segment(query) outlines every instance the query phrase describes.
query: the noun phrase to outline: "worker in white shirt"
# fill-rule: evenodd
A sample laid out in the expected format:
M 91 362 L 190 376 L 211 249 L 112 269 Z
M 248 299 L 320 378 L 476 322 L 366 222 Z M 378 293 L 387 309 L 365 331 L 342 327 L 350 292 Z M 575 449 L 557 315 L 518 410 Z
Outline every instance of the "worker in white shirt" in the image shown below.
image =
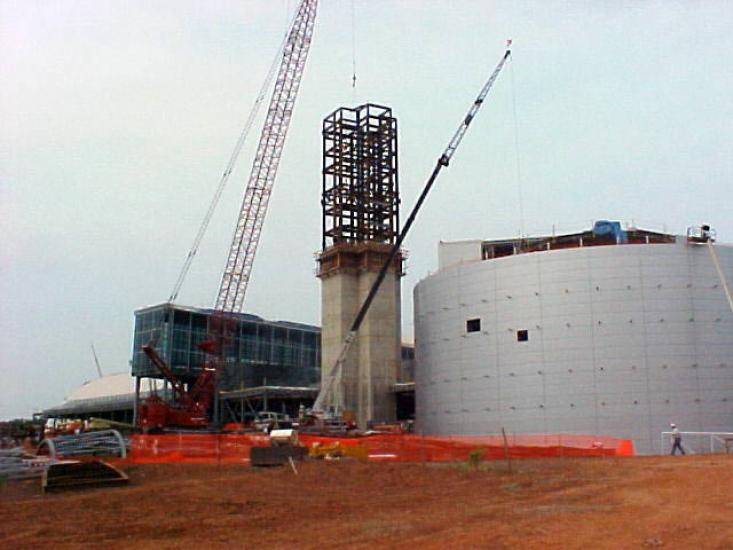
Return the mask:
M 675 455 L 678 448 L 682 455 L 686 454 L 681 444 L 682 438 L 680 433 L 675 423 L 671 423 L 670 426 L 672 432 L 672 436 L 671 440 L 672 446 L 671 455 Z

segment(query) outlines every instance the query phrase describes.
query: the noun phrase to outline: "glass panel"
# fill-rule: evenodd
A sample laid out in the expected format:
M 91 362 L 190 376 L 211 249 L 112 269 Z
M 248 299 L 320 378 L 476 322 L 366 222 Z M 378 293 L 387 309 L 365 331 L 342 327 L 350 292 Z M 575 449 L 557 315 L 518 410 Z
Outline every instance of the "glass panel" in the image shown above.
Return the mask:
M 265 382 L 271 385 L 293 385 L 300 386 L 315 385 L 320 377 L 320 332 L 274 325 L 248 320 L 238 322 L 234 334 L 228 343 L 226 357 L 226 374 L 222 373 L 222 389 L 259 386 Z M 208 315 L 162 307 L 156 310 L 136 315 L 131 354 L 133 373 L 143 375 L 157 374 L 140 347 L 154 339 L 159 352 L 177 370 L 184 369 L 181 374 L 196 375 L 206 360 L 206 355 L 198 348 L 199 344 L 209 339 L 208 328 Z M 163 320 L 166 315 L 170 321 L 163 326 Z M 167 335 L 160 334 L 163 327 Z
M 174 314 L 174 326 L 184 328 L 188 329 L 190 322 L 190 313 L 188 312 L 180 311 L 176 310 Z
M 272 332 L 272 328 L 266 325 L 259 325 L 259 331 L 258 346 L 257 361 L 265 363 L 271 363 L 271 358 Z
M 273 331 L 273 348 L 272 363 L 279 365 L 285 364 L 287 341 L 286 342 L 287 330 L 280 328 L 275 328 Z
M 208 328 L 208 317 L 205 315 L 196 313 L 191 315 L 191 323 L 195 331 L 196 330 L 202 330 L 206 332 Z

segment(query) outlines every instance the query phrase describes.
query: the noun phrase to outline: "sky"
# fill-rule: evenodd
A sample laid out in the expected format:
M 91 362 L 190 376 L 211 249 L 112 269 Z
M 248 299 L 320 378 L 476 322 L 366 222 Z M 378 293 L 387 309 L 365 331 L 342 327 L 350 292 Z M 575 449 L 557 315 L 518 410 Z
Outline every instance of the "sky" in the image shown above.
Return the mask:
M 683 233 L 689 225 L 711 224 L 721 242 L 733 242 L 733 139 L 732 4 L 724 1 L 625 1 L 321 0 L 313 40 L 256 259 L 245 309 L 268 319 L 320 324 L 320 292 L 314 257 L 320 246 L 321 120 L 334 109 L 369 101 L 390 106 L 399 122 L 400 185 L 404 220 L 431 170 L 511 38 L 514 53 L 452 161 L 442 173 L 404 244 L 409 254 L 403 285 L 403 335 L 412 338 L 412 288 L 436 267 L 439 240 L 490 239 L 586 229 L 597 219 L 617 220 L 645 228 Z M 0 298 L 0 419 L 18 417 L 60 403 L 75 387 L 97 376 L 90 347 L 94 343 L 104 373 L 129 371 L 134 309 L 166 301 L 296 6 L 295 0 L 157 0 L 152 2 L 108 0 L 0 0 Z M 262 122 L 259 116 L 178 298 L 179 304 L 210 307 L 215 299 Z

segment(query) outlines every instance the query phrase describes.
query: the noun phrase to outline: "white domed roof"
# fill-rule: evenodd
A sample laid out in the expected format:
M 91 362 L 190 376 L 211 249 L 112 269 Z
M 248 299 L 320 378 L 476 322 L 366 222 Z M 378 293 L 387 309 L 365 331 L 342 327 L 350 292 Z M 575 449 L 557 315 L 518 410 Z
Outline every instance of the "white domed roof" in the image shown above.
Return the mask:
M 85 399 L 91 399 L 121 395 L 126 395 L 134 393 L 134 378 L 128 373 L 118 373 L 104 376 L 100 378 L 85 382 L 82 386 L 74 390 L 66 397 L 66 401 L 73 401 Z
M 128 373 L 123 372 L 109 375 L 86 382 L 70 393 L 60 405 L 41 411 L 46 417 L 70 416 L 86 414 L 95 414 L 106 411 L 130 409 L 134 408 L 135 378 Z M 159 392 L 163 386 L 161 380 L 148 379 L 141 385 L 140 392 L 141 398 L 150 394 L 151 389 L 156 388 Z

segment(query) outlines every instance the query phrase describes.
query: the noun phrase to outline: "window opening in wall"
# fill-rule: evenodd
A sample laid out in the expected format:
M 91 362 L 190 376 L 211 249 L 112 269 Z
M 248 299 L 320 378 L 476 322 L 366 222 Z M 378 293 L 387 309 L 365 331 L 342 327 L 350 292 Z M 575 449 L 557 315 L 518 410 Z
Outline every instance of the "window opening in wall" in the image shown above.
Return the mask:
M 528 341 L 528 330 L 518 330 L 517 333 L 517 341 L 524 342 L 524 341 Z
M 477 319 L 470 319 L 466 321 L 466 332 L 470 333 L 473 332 L 479 332 L 481 329 L 481 322 L 480 318 L 475 318 Z
M 490 257 L 496 258 L 508 256 L 515 254 L 514 243 L 507 243 L 505 244 L 494 244 L 492 253 Z

